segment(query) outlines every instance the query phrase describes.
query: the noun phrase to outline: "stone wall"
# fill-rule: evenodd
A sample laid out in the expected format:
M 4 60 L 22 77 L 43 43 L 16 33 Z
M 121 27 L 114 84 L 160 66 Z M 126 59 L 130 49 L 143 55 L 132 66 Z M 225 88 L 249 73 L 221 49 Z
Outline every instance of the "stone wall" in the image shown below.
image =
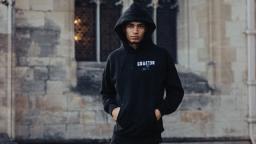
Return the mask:
M 227 0 L 223 1 L 219 0 L 213 1 L 203 1 L 197 0 L 191 1 L 185 0 L 181 0 L 180 11 L 178 18 L 179 45 L 179 63 L 187 68 L 208 79 L 212 85 L 222 92 L 229 93 L 232 89 L 232 84 L 237 82 L 244 84 L 246 77 L 246 41 L 245 36 L 243 33 L 246 27 L 245 17 L 246 7 L 246 1 L 233 1 Z M 241 10 L 238 14 L 237 10 Z
M 70 125 L 80 122 L 80 113 L 69 109 L 69 92 L 72 87 L 75 86 L 76 79 L 75 74 L 76 69 L 74 61 L 73 21 L 74 9 L 74 2 L 70 0 L 16 0 L 16 26 L 15 41 L 16 45 L 14 50 L 16 55 L 14 88 L 16 103 L 16 137 L 29 139 L 38 138 L 42 139 L 55 138 L 55 139 L 68 137 L 65 132 L 70 130 Z

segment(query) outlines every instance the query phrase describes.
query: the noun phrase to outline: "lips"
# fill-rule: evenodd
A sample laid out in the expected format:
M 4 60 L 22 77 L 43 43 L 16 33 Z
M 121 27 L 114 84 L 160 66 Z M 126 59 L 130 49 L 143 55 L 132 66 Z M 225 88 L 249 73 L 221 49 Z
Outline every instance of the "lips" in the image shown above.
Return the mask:
M 135 39 L 139 39 L 139 37 L 137 36 L 132 36 L 129 38 Z

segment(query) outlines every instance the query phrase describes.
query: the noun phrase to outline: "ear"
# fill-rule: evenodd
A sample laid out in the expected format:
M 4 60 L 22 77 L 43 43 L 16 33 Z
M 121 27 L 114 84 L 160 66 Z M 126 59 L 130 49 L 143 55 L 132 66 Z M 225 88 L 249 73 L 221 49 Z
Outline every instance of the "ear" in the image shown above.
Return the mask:
M 126 36 L 126 25 L 123 25 L 122 28 L 123 35 L 124 33 Z
M 125 25 L 122 25 L 122 32 L 124 37 L 126 38 L 126 32 L 127 34 L 126 30 L 127 24 L 123 24 Z

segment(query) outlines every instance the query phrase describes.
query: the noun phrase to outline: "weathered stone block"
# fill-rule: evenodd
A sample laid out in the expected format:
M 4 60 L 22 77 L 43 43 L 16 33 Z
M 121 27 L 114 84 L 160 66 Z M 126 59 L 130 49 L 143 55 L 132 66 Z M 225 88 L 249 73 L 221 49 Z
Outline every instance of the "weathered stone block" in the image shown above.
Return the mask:
M 4 89 L 0 89 L 0 98 L 5 98 L 6 96 L 6 90 Z M 2 100 L 2 102 L 3 102 L 3 101 Z
M 94 139 L 99 138 L 100 134 L 101 134 L 100 130 L 98 130 L 96 125 L 94 125 L 86 124 L 88 125 L 84 125 L 84 136 L 87 137 L 91 137 L 89 138 Z
M 15 98 L 15 106 L 16 110 L 15 108 L 16 114 L 16 119 L 20 119 L 18 118 L 22 117 L 23 113 L 29 110 L 29 100 L 28 96 L 24 96 L 16 95 Z
M 97 103 L 99 102 L 95 103 L 95 102 L 92 104 L 87 104 L 85 108 L 84 107 L 83 111 L 88 110 L 100 111 L 103 110 L 103 107 L 102 103 Z
M 37 42 L 33 41 L 31 41 L 31 44 L 27 51 L 27 56 L 31 57 L 35 57 L 40 56 L 41 50 L 40 51 L 41 48 Z
M 95 111 L 95 122 L 98 124 L 106 124 L 108 120 L 107 115 L 103 110 L 98 110 L 100 111 Z
M 57 51 L 56 54 L 57 56 L 62 57 L 68 57 L 73 54 L 71 53 L 70 52 L 70 48 L 72 48 L 72 45 L 67 43 L 65 44 L 64 45 L 61 41 L 61 44 L 57 46 L 56 51 Z
M 41 11 L 52 11 L 53 9 L 53 0 L 42 0 L 44 1 L 38 0 L 30 0 L 30 6 L 32 10 Z
M 23 80 L 32 81 L 34 80 L 34 70 L 32 68 L 28 68 L 23 78 L 25 79 Z
M 209 85 L 207 80 L 202 77 L 199 76 L 191 72 L 188 72 L 184 73 L 179 73 L 180 78 L 182 83 L 182 85 L 184 89 L 185 93 L 208 93 L 214 90 L 209 86 Z M 190 84 L 193 83 L 193 85 Z
M 25 139 L 23 138 L 28 138 L 30 134 L 29 127 L 28 125 L 16 125 L 15 130 L 16 138 L 18 138 L 23 139 L 21 138 Z
M 52 56 L 56 55 L 56 51 L 55 46 L 47 43 L 48 44 L 41 44 L 40 49 L 40 56 L 43 57 L 54 57 Z
M 36 29 L 32 31 L 31 36 L 34 42 L 35 41 L 37 43 L 40 49 L 40 55 L 38 56 L 44 57 L 48 57 L 55 56 L 56 50 L 56 45 L 58 45 L 59 37 L 59 29 L 54 27 L 55 26 L 50 26 L 48 29 L 48 26 L 44 26 L 47 28 L 41 29 Z M 46 42 L 47 40 L 47 44 Z
M 81 122 L 79 123 L 83 124 L 87 124 L 85 125 L 90 124 L 95 124 L 95 118 L 96 120 L 95 116 L 95 114 L 96 116 L 95 111 L 87 111 L 85 112 L 81 112 Z
M 33 125 L 29 127 L 30 131 L 30 137 L 28 138 L 33 139 L 43 139 L 43 129 L 44 131 L 43 125 Z
M 67 78 L 67 71 L 64 66 L 49 66 L 49 78 L 50 80 L 59 81 L 65 81 Z
M 63 67 L 67 66 L 68 62 L 66 61 L 68 60 L 62 57 L 52 57 L 54 58 L 50 58 L 50 62 L 49 65 L 52 66 L 63 66 Z
M 53 23 L 58 27 L 61 32 L 66 30 L 64 28 L 65 23 L 69 22 L 67 20 L 71 21 L 70 20 L 69 18 L 68 20 L 68 12 L 49 12 L 45 14 L 45 18 L 47 19 Z
M 90 66 L 85 68 L 81 65 L 79 65 L 78 67 L 77 76 L 78 74 L 77 86 L 74 90 L 80 93 L 81 94 L 86 95 L 90 95 L 95 96 L 99 95 L 100 85 L 101 87 L 101 81 L 102 77 L 103 69 L 97 68 L 93 66 Z
M 60 111 L 64 111 L 66 109 L 67 105 L 67 103 L 66 96 L 53 94 L 54 95 L 46 95 L 42 97 L 38 97 L 37 102 L 37 108 L 38 106 L 41 110 L 45 110 L 53 112 Z
M 18 9 L 25 10 L 29 10 L 30 8 L 29 0 L 16 0 L 15 3 L 15 8 Z
M 66 112 L 67 122 L 65 123 L 69 124 L 73 124 L 71 125 L 75 124 L 79 124 L 80 122 L 80 118 L 81 120 L 80 116 L 80 112 L 78 111 L 69 111 L 71 112 Z
M 180 135 L 189 134 L 190 137 L 200 137 L 200 135 L 204 135 L 205 133 L 200 132 L 206 127 L 201 126 L 203 127 L 200 128 L 199 124 L 194 124 L 181 122 L 181 121 L 173 123 L 168 123 L 164 121 L 164 126 L 165 130 L 162 134 L 163 137 L 180 137 Z
M 59 29 L 55 27 L 54 26 L 54 25 L 49 26 L 45 24 L 45 26 L 40 28 L 35 28 L 31 27 L 27 28 L 17 28 L 16 41 L 16 45 L 15 49 L 18 58 L 26 56 L 35 57 L 41 56 L 42 57 L 46 57 L 55 56 L 56 50 L 56 46 L 58 45 L 59 37 Z M 19 63 L 19 58 L 18 61 Z
M 18 59 L 20 67 L 21 66 L 48 66 L 50 62 L 50 59 L 47 57 L 19 57 Z
M 26 74 L 27 70 L 28 72 L 29 67 L 17 67 L 14 69 L 15 77 L 14 75 L 16 86 L 18 81 L 19 83 L 19 80 L 24 78 Z
M 53 94 L 60 95 L 64 93 L 64 92 L 68 90 L 68 89 L 63 81 L 47 81 L 47 94 L 50 95 L 55 95 Z
M 98 124 L 96 125 L 97 129 L 98 132 L 99 130 L 100 135 L 97 135 L 97 137 L 101 137 L 106 139 L 111 137 L 112 136 L 113 126 L 114 125 L 104 123 L 102 124 Z
M 6 6 L 1 4 L 0 7 L 0 32 L 1 34 L 5 34 L 8 33 L 8 16 L 7 18 L 8 14 L 7 16 L 8 10 Z
M 65 112 L 61 111 L 52 112 L 50 111 L 45 111 L 41 113 L 41 118 L 42 124 L 57 125 L 62 124 L 66 124 L 67 122 L 67 117 Z
M 60 140 L 65 138 L 65 136 L 66 126 L 64 125 L 59 124 L 61 125 L 46 125 L 44 128 L 43 135 L 44 139 L 48 140 L 51 139 L 56 140 L 56 139 Z
M 6 34 L 0 33 L 0 52 L 3 53 L 7 52 L 8 46 L 8 34 Z
M 7 54 L 1 53 L 0 54 L 0 68 L 8 67 L 7 66 Z M 1 42 L 1 38 L 0 40 Z M 0 47 L 1 47 L 1 46 L 0 45 Z
M 33 96 L 39 95 L 40 96 L 45 94 L 46 92 L 46 86 L 45 81 L 23 81 L 21 85 L 22 88 L 21 89 L 23 93 L 28 95 Z
M 106 113 L 107 117 L 107 122 L 110 124 L 115 124 L 115 122 L 113 118 L 113 117 Z
M 67 96 L 68 110 L 80 110 L 80 108 L 84 108 L 86 106 L 84 106 L 86 103 L 86 101 L 84 101 L 83 102 L 82 97 L 78 96 L 70 95 Z
M 0 89 L 4 89 L 2 90 L 6 89 L 7 73 L 7 69 L 3 68 L 0 68 Z
M 41 118 L 37 121 L 40 122 L 37 124 L 48 124 L 52 125 L 59 124 L 79 124 L 80 120 L 80 113 L 75 111 L 73 112 L 56 111 L 55 112 L 51 111 L 43 111 L 45 112 L 41 112 L 40 117 Z
M 6 107 L 0 106 L 1 110 L 0 115 L 0 131 L 3 132 L 7 132 L 7 123 L 8 119 L 7 121 L 6 111 Z
M 94 97 L 88 96 L 83 96 L 77 95 L 73 93 L 74 94 L 67 94 L 68 108 L 68 110 L 72 110 L 70 111 L 77 110 L 86 111 L 90 110 L 88 111 L 95 110 L 100 110 L 104 109 L 102 108 L 102 104 L 98 104 L 98 100 Z M 101 108 L 99 108 L 100 106 Z
M 14 49 L 16 54 L 17 60 L 17 64 L 19 67 L 20 63 L 18 58 L 26 56 L 27 58 L 27 56 L 31 56 L 32 54 L 31 50 L 32 51 L 35 51 L 32 49 L 32 45 L 34 49 L 35 48 L 34 43 L 32 41 L 30 37 L 31 35 L 30 29 L 26 28 L 16 28 L 15 44 L 15 48 Z M 31 44 L 33 43 L 33 45 Z M 35 56 L 37 56 L 36 54 Z
M 46 67 L 35 67 L 34 70 L 34 79 L 37 80 L 47 80 L 48 78 L 48 68 Z
M 244 137 L 248 136 L 248 131 L 247 127 L 248 123 L 244 120 L 244 121 L 237 120 L 239 121 L 233 119 L 231 120 L 230 120 L 223 118 L 223 121 L 215 121 L 214 125 L 211 130 L 215 137 L 219 137 L 223 136 L 228 137 L 235 136 L 239 136 Z
M 212 107 L 213 104 L 214 106 L 214 100 L 212 99 L 214 99 L 210 94 L 209 96 L 205 95 L 196 95 L 190 94 L 192 95 L 185 95 L 185 96 L 182 101 L 181 105 L 182 106 L 178 109 L 182 111 L 191 110 L 203 110 L 208 109 Z
M 181 122 L 189 123 L 194 124 L 199 123 L 203 124 L 201 123 L 208 123 L 212 118 L 212 114 L 210 112 L 202 111 L 188 111 L 186 112 L 182 112 L 180 116 L 181 116 Z
M 198 48 L 198 60 L 202 62 L 206 62 L 206 64 L 209 60 L 209 53 L 207 48 Z
M 22 10 L 18 10 L 16 13 L 16 27 L 28 27 L 28 26 L 33 28 L 40 27 L 44 27 L 45 22 L 44 13 L 39 11 L 30 11 Z
M 84 125 L 80 124 L 68 124 L 67 127 L 66 138 L 69 139 L 80 139 L 84 138 Z
M 65 11 L 65 12 L 69 11 L 73 11 L 74 9 L 74 1 L 72 0 L 53 0 L 53 10 L 56 11 Z
M 17 125 L 25 125 L 29 126 L 40 123 L 39 121 L 40 119 L 39 120 L 40 116 L 40 111 L 38 110 L 28 110 L 24 111 L 19 114 L 16 114 L 19 116 L 15 118 Z
M 74 49 L 71 48 L 74 47 L 73 42 L 73 40 L 71 39 L 67 40 L 61 39 L 60 43 L 58 44 L 56 50 L 57 48 L 57 56 L 62 57 L 68 58 L 73 57 L 74 57 L 75 51 L 74 53 Z

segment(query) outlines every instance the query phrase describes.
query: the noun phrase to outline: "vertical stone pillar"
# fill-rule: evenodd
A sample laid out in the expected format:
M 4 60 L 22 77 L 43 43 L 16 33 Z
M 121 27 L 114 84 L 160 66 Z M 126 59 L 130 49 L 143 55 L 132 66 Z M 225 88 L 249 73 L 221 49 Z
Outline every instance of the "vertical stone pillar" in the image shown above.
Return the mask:
M 122 12 L 124 12 L 133 2 L 133 0 L 120 0 L 118 3 L 122 4 L 123 8 L 122 7 Z
M 12 5 L 13 7 L 13 2 L 14 1 L 10 0 L 8 1 L 4 1 L 0 3 L 0 110 L 1 108 L 0 117 L 0 133 L 7 133 L 10 137 L 14 137 L 14 111 L 12 87 L 12 31 L 13 27 L 12 22 L 13 17 L 12 14 L 13 10 Z

